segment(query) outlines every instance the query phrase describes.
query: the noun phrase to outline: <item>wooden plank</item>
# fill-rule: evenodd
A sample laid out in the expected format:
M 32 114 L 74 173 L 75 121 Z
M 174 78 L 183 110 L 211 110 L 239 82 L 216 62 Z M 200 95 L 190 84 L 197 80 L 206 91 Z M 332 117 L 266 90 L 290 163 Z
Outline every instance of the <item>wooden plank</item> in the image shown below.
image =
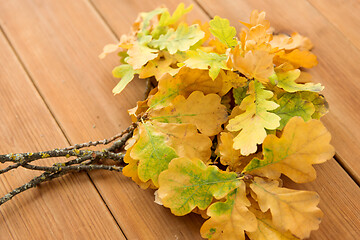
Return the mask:
M 254 9 L 265 10 L 272 25 L 279 32 L 291 33 L 295 31 L 310 37 L 315 46 L 314 51 L 320 62 L 318 66 L 310 70 L 315 81 L 321 82 L 325 87 L 324 94 L 330 105 L 330 113 L 322 119 L 330 130 L 333 136 L 332 142 L 336 148 L 337 154 L 341 162 L 345 167 L 358 182 L 360 181 L 360 165 L 357 160 L 360 155 L 360 145 L 356 143 L 360 142 L 360 129 L 359 125 L 360 113 L 360 99 L 358 95 L 360 88 L 358 81 L 360 74 L 360 68 L 357 66 L 360 61 L 360 50 L 350 43 L 346 41 L 346 38 L 315 9 L 306 1 L 289 1 L 285 2 L 280 0 L 271 1 L 233 1 L 227 0 L 220 3 L 214 0 L 200 1 L 204 8 L 213 15 L 218 15 L 229 18 L 233 25 L 239 28 L 240 24 L 237 20 L 248 21 L 251 10 Z
M 360 199 L 360 192 L 357 186 L 340 166 L 332 159 L 327 164 L 317 167 L 318 173 L 318 178 L 315 182 L 303 185 L 295 185 L 291 186 L 305 189 L 317 191 L 320 195 L 322 199 L 320 205 L 325 215 L 319 231 L 313 233 L 311 239 L 335 239 L 340 237 L 346 239 L 355 239 L 360 236 L 359 230 L 356 228 L 360 223 L 359 215 L 360 211 L 360 207 L 358 199 Z M 135 4 L 136 0 L 129 3 L 126 1 L 111 0 L 107 1 L 93 0 L 94 3 L 109 24 L 119 36 L 127 31 L 121 28 L 121 24 L 117 20 L 121 15 L 115 10 L 122 6 L 128 8 L 134 8 L 131 4 Z M 203 6 L 205 10 L 217 15 L 217 14 L 231 19 L 233 24 L 238 20 L 239 16 L 245 16 L 241 20 L 248 19 L 251 8 L 246 8 L 241 11 L 240 7 L 236 5 L 237 3 L 233 1 L 220 2 L 216 1 L 204 1 Z M 150 5 L 144 6 L 144 4 L 138 4 L 136 11 L 152 10 Z M 125 18 L 133 19 L 133 16 L 130 15 Z M 294 23 L 291 29 L 297 29 Z M 200 15 L 202 20 L 207 19 Z M 285 22 L 282 26 L 287 26 Z M 170 8 L 174 7 L 171 3 Z M 195 5 L 195 10 L 198 10 Z M 311 37 L 313 35 L 307 34 Z M 126 3 L 132 6 L 130 7 Z
M 27 191 L 1 206 L 0 211 L 0 235 L 2 239 L 95 239 L 115 237 L 119 239 L 124 239 L 123 235 L 101 198 L 86 174 L 81 174 L 68 176 L 63 179 L 44 184 L 39 188 Z M 36 151 L 51 149 L 57 146 L 66 144 L 66 140 L 38 93 L 24 71 L 1 32 L 0 33 L 0 110 L 2 114 L 0 122 L 0 153 Z M 0 176 L 0 191 L 2 196 L 13 189 L 27 182 L 38 174 L 24 170 L 14 170 Z M 49 164 L 55 161 L 41 161 Z M 1 170 L 7 165 L 1 164 Z
M 315 45 L 315 52 L 323 62 L 318 67 L 311 71 L 315 79 L 323 83 L 326 87 L 325 95 L 331 105 L 331 113 L 324 119 L 334 138 L 333 143 L 346 164 L 351 167 L 352 173 L 359 174 L 359 167 L 352 157 L 359 155 L 359 147 L 353 144 L 360 130 L 356 128 L 359 117 L 356 111 L 358 100 L 354 98 L 356 91 L 353 89 L 359 89 L 359 85 L 355 82 L 356 76 L 352 72 L 355 68 L 355 59 L 359 57 L 354 46 L 349 45 L 345 48 L 337 42 L 343 36 L 335 29 L 315 10 L 307 2 L 301 1 L 263 1 L 254 0 L 244 1 L 235 1 L 225 0 L 220 2 L 213 0 L 200 0 L 199 2 L 203 9 L 212 16 L 217 15 L 228 18 L 232 24 L 239 28 L 238 20 L 247 21 L 253 9 L 265 10 L 270 21 L 277 31 L 290 33 L 295 30 L 310 37 Z M 335 161 L 331 161 L 318 167 L 318 179 L 313 183 L 301 185 L 292 185 L 319 192 L 322 200 L 320 205 L 326 215 L 319 231 L 312 235 L 311 239 L 335 239 L 339 238 L 350 239 L 360 238 L 360 232 L 357 228 L 360 224 L 360 212 L 359 199 L 360 189 Z M 351 76 L 355 78 L 348 81 L 348 85 L 343 86 L 339 84 L 340 76 Z M 349 56 L 344 56 L 343 50 L 353 58 L 349 62 Z M 343 126 L 346 121 L 349 125 Z
M 126 110 L 134 106 L 135 102 L 143 97 L 144 84 L 140 81 L 133 82 L 125 92 L 118 96 L 112 96 L 111 91 L 117 82 L 111 75 L 111 70 L 118 62 L 117 56 L 112 56 L 101 62 L 97 57 L 106 43 L 117 42 L 115 38 L 88 2 L 67 0 L 62 1 L 48 0 L 29 1 L 16 0 L 0 2 L 0 10 L 1 22 L 7 35 L 17 50 L 30 74 L 68 137 L 73 143 L 109 137 L 126 127 L 130 122 Z M 93 180 L 127 237 L 131 239 L 199 239 L 199 230 L 202 220 L 198 215 L 192 215 L 181 218 L 173 216 L 169 210 L 155 204 L 154 200 L 153 191 L 142 191 L 130 180 L 117 173 L 99 172 L 91 174 Z M 135 19 L 138 10 L 119 7 L 117 11 L 119 15 L 133 13 L 131 21 Z M 126 29 L 130 27 L 125 24 Z
M 336 26 L 339 31 L 359 49 L 360 49 L 360 14 L 359 16 L 360 8 L 360 1 L 356 0 L 308 0 L 311 4 L 335 26 Z M 346 39 L 343 39 L 343 43 L 347 41 Z

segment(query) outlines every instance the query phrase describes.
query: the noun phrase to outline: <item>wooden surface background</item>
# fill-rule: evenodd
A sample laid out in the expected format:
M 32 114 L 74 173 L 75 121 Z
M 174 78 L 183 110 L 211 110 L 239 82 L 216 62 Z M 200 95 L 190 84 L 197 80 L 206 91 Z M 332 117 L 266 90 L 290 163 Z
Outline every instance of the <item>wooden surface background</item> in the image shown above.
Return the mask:
M 173 11 L 180 1 L 139 0 L 0 0 L 0 153 L 35 151 L 67 146 L 71 144 L 111 137 L 131 123 L 126 110 L 134 106 L 135 101 L 143 97 L 144 81 L 135 81 L 120 95 L 114 97 L 111 92 L 118 80 L 111 77 L 111 71 L 118 61 L 114 54 L 101 61 L 97 57 L 106 43 L 117 43 L 120 35 L 126 33 L 139 12 L 148 11 L 163 4 Z M 276 31 L 288 33 L 295 31 L 307 36 L 313 41 L 320 64 L 311 71 L 315 80 L 326 86 L 324 93 L 330 105 L 330 112 L 323 120 L 333 136 L 332 142 L 337 151 L 335 158 L 317 168 L 318 178 L 311 183 L 292 187 L 317 191 L 321 197 L 320 205 L 325 215 L 318 231 L 312 233 L 311 239 L 360 239 L 360 143 L 360 0 L 195 0 L 185 0 L 185 4 L 195 4 L 189 19 L 207 20 L 216 15 L 229 18 L 233 26 L 240 27 L 238 20 L 248 21 L 252 9 L 264 10 Z M 143 191 L 127 178 L 118 173 L 98 171 L 67 176 L 26 192 L 0 207 L 0 239 L 200 239 L 199 229 L 203 221 L 199 216 L 193 214 L 183 217 L 175 217 L 166 209 L 153 203 L 153 190 Z M 28 181 L 35 174 L 26 170 L 10 172 L 0 176 L 0 191 L 1 195 Z

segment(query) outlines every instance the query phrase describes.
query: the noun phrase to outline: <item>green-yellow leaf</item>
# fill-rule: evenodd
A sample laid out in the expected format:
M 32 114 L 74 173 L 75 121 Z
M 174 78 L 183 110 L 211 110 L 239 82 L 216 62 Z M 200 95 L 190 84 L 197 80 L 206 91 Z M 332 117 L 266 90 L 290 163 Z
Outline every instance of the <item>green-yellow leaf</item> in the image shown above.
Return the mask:
M 256 193 L 257 199 L 261 210 L 265 212 L 270 209 L 274 225 L 284 231 L 290 230 L 290 232 L 301 239 L 309 237 L 312 230 L 317 230 L 321 221 L 323 214 L 321 210 L 317 206 L 320 200 L 318 194 L 314 192 L 295 190 L 284 188 L 280 188 L 278 181 L 266 181 L 261 178 L 255 177 L 254 182 L 250 186 L 252 190 Z
M 190 69 L 186 67 L 182 67 L 178 73 L 174 76 L 168 75 L 164 75 L 159 81 L 158 87 L 158 91 L 149 101 L 149 107 L 156 109 L 161 108 L 169 105 L 173 99 L 179 95 L 183 95 L 186 99 L 193 91 L 200 91 L 204 93 L 204 94 L 217 93 L 220 91 L 222 84 L 219 79 L 212 80 L 209 76 L 205 70 Z
M 310 102 L 302 98 L 300 93 L 296 92 L 298 93 L 286 93 L 280 98 L 274 101 L 281 106 L 274 110 L 272 112 L 281 117 L 280 123 L 280 127 L 277 129 L 283 129 L 284 127 L 291 118 L 295 116 L 299 116 L 303 118 L 305 122 L 306 121 L 310 120 L 315 111 L 315 109 L 314 105 Z
M 284 174 L 295 182 L 300 183 L 308 182 L 314 180 L 316 177 L 316 172 L 312 165 L 313 164 L 320 164 L 331 158 L 334 154 L 334 148 L 330 144 L 331 135 L 319 120 L 311 120 L 306 122 L 300 117 L 293 117 L 287 124 L 284 129 L 281 137 L 279 138 L 274 135 L 268 135 L 264 141 L 263 148 L 264 159 L 255 158 L 244 168 L 243 172 L 259 175 L 274 179 L 279 178 L 281 174 Z
M 242 155 L 248 155 L 257 151 L 257 144 L 261 144 L 267 135 L 265 128 L 270 130 L 275 129 L 280 125 L 280 117 L 268 111 L 276 109 L 279 105 L 274 102 L 267 100 L 273 96 L 272 91 L 264 90 L 264 86 L 257 80 L 250 82 L 249 87 L 248 96 L 241 102 L 240 109 L 246 111 L 229 120 L 229 123 L 226 128 L 230 131 L 241 131 L 234 139 L 234 149 L 240 149 Z
M 190 67 L 188 68 L 196 69 L 209 70 L 209 76 L 213 79 L 215 79 L 218 75 L 221 69 L 227 69 L 226 60 L 227 60 L 227 56 L 223 54 L 222 55 L 215 53 L 207 53 L 199 49 L 195 50 L 197 51 L 188 51 L 188 53 L 187 54 L 189 58 L 184 62 L 185 66 Z
M 170 28 L 165 35 L 162 35 L 157 39 L 152 40 L 149 44 L 149 46 L 157 48 L 161 50 L 166 49 L 168 50 L 170 54 L 174 54 L 178 51 L 186 51 L 204 37 L 205 33 L 200 29 L 199 25 L 196 24 L 189 27 L 185 24 L 180 24 L 176 30 Z
M 161 26 L 167 26 L 172 25 L 176 23 L 185 15 L 192 10 L 193 6 L 194 5 L 191 5 L 187 8 L 186 9 L 184 3 L 180 3 L 177 7 L 172 16 L 170 15 L 169 11 L 167 11 L 163 12 L 160 18 L 158 25 Z
M 117 85 L 116 85 L 112 91 L 115 94 L 117 94 L 121 92 L 126 86 L 134 77 L 135 72 L 136 73 L 131 65 L 127 64 L 123 64 L 114 68 L 112 72 L 114 77 L 118 78 L 122 78 L 121 79 Z
M 275 240 L 299 240 L 299 238 L 298 238 L 293 235 L 288 231 L 283 231 L 277 228 L 272 221 L 271 215 L 269 211 L 268 210 L 265 214 L 259 210 L 254 208 L 255 207 L 250 207 L 249 209 L 256 217 L 258 224 L 256 231 L 252 232 L 247 232 L 247 236 L 252 240 L 270 240 L 268 239 Z
M 213 197 L 220 199 L 226 196 L 230 192 L 239 186 L 240 182 L 237 178 L 236 173 L 225 172 L 220 170 L 215 166 L 206 166 L 200 159 L 176 158 L 169 163 L 169 168 L 161 173 L 159 179 L 159 186 L 158 194 L 164 206 L 170 208 L 172 213 L 178 216 L 182 216 L 187 214 L 197 207 L 201 210 L 206 209 L 212 201 Z
M 257 221 L 255 215 L 249 211 L 248 206 L 250 206 L 250 203 L 246 196 L 246 184 L 241 180 L 239 187 L 229 194 L 228 194 L 226 202 L 218 202 L 214 203 L 209 207 L 207 211 L 207 215 L 211 218 L 205 222 L 202 226 L 200 230 L 202 237 L 210 239 L 219 240 L 244 240 L 245 236 L 244 231 L 252 232 L 256 230 L 257 226 Z
M 319 119 L 328 112 L 328 104 L 323 95 L 313 92 L 308 92 L 304 91 L 306 92 L 300 92 L 301 98 L 307 101 L 309 101 L 313 104 L 315 108 L 315 112 L 313 113 L 311 117 L 314 119 Z
M 150 119 L 156 120 L 161 122 L 178 123 L 189 123 L 193 124 L 198 128 L 200 132 L 208 136 L 212 136 L 218 134 L 222 130 L 221 125 L 227 121 L 228 114 L 225 106 L 221 104 L 221 98 L 216 94 L 211 94 L 205 95 L 199 91 L 194 91 L 186 100 L 184 96 L 180 95 L 173 99 L 172 104 L 162 109 L 154 110 L 149 111 L 149 115 Z
M 142 20 L 140 23 L 140 27 L 139 25 L 140 30 L 138 33 L 138 38 L 140 38 L 143 36 L 148 34 L 150 29 L 149 29 L 151 24 L 151 20 L 158 15 L 168 10 L 165 8 L 156 8 L 155 10 L 148 12 L 143 12 L 139 15 Z
M 228 20 L 215 15 L 214 19 L 209 22 L 210 28 L 210 32 L 216 37 L 223 43 L 227 45 L 229 47 L 233 47 L 237 45 L 236 34 L 236 29 L 233 27 L 231 27 Z
M 139 178 L 142 182 L 146 182 L 151 179 L 155 186 L 159 186 L 158 181 L 159 174 L 163 171 L 168 168 L 168 165 L 171 160 L 178 157 L 174 149 L 166 145 L 165 138 L 162 134 L 158 133 L 151 123 L 148 122 L 143 124 L 139 124 L 139 131 L 140 135 L 139 139 L 134 146 L 130 154 L 131 158 L 139 160 L 138 167 L 138 174 Z
M 284 90 L 288 92 L 307 91 L 318 92 L 323 90 L 324 88 L 320 83 L 316 84 L 311 83 L 299 84 L 294 81 L 300 76 L 301 72 L 299 69 L 295 69 L 290 71 L 284 72 L 277 72 L 277 79 L 278 81 L 277 86 L 284 89 Z

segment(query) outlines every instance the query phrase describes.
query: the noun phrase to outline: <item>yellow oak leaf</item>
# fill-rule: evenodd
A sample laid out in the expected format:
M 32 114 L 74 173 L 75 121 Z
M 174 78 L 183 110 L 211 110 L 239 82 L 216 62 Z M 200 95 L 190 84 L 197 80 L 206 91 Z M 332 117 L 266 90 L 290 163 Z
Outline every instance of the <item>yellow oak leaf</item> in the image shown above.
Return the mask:
M 245 51 L 256 50 L 261 50 L 270 52 L 271 48 L 271 46 L 269 42 L 272 38 L 272 34 L 268 33 L 266 27 L 260 24 L 253 27 L 252 27 L 247 31 L 245 30 L 241 31 L 240 36 L 241 43 L 242 47 Z
M 176 75 L 179 71 L 181 69 L 177 67 L 173 67 L 173 64 L 175 64 L 174 59 L 170 57 L 170 56 L 167 52 L 163 52 L 163 56 L 159 56 L 155 59 L 154 60 L 150 60 L 141 70 L 140 74 L 139 75 L 140 78 L 146 78 L 154 76 L 158 80 L 166 74 L 170 74 L 172 76 Z
M 310 51 L 304 50 L 301 51 L 297 49 L 294 50 L 288 53 L 283 50 L 276 53 L 274 59 L 274 64 L 279 65 L 285 62 L 287 62 L 294 66 L 294 68 L 301 68 L 299 67 L 311 68 L 317 65 L 318 63 L 316 56 L 312 53 Z
M 266 137 L 263 144 L 263 149 L 264 159 L 255 158 L 244 168 L 243 172 L 259 175 L 274 179 L 279 178 L 281 174 L 284 174 L 294 181 L 294 182 L 301 183 L 312 181 L 316 178 L 316 172 L 312 165 L 313 164 L 320 164 L 331 158 L 334 154 L 334 148 L 330 143 L 331 135 L 320 121 L 314 119 L 306 122 L 300 117 L 293 117 L 287 123 L 280 138 L 271 134 Z
M 239 76 L 240 75 L 232 71 L 220 71 L 220 73 L 219 77 L 222 83 L 222 88 L 220 92 L 218 93 L 221 97 L 222 96 L 228 93 L 230 89 L 242 87 L 246 85 L 248 81 L 245 77 Z
M 238 168 L 242 164 L 239 160 L 242 155 L 241 156 L 240 150 L 235 150 L 233 147 L 233 134 L 228 132 L 221 132 L 220 134 L 218 146 L 217 150 L 218 150 L 220 156 L 220 160 L 221 164 L 225 165 L 230 167 L 230 170 L 234 170 Z
M 303 36 L 296 32 L 291 34 L 291 36 L 289 36 L 285 34 L 280 34 L 274 35 L 272 40 L 270 42 L 272 48 L 279 50 L 292 50 L 296 49 L 303 50 L 311 50 L 313 46 L 309 38 Z
M 283 231 L 279 229 L 273 224 L 270 212 L 268 211 L 264 213 L 259 209 L 252 206 L 249 209 L 256 217 L 258 224 L 256 231 L 252 232 L 247 232 L 247 236 L 252 240 L 270 240 L 268 239 L 275 240 L 299 240 L 299 238 L 298 238 L 293 235 L 288 231 Z
M 127 58 L 127 63 L 131 65 L 135 70 L 139 69 L 143 66 L 150 60 L 155 59 L 158 55 L 158 50 L 149 48 L 149 47 L 145 45 L 150 42 L 151 38 L 151 36 L 146 36 L 141 39 L 141 41 L 135 41 L 133 46 L 126 52 L 129 56 L 128 60 Z
M 268 78 L 274 73 L 273 59 L 273 55 L 266 51 L 259 50 L 249 51 L 242 56 L 241 52 L 238 46 L 232 52 L 232 60 L 234 69 L 239 71 L 243 74 L 249 79 L 253 79 L 254 78 L 259 81 L 264 83 L 268 82 Z
M 250 19 L 250 23 L 246 23 L 241 21 L 240 22 L 250 29 L 250 28 L 260 24 L 264 26 L 267 29 L 271 28 L 270 27 L 270 22 L 267 20 L 265 20 L 266 14 L 264 11 L 259 12 L 258 10 L 254 10 L 251 12 Z
M 321 210 L 317 206 L 320 200 L 318 194 L 314 192 L 288 189 L 279 187 L 279 183 L 273 180 L 267 181 L 261 178 L 255 177 L 253 183 L 250 184 L 250 188 L 255 192 L 261 211 L 264 212 L 270 210 L 272 217 L 273 224 L 284 232 L 288 230 L 296 236 L 302 239 L 309 237 L 312 230 L 317 230 L 321 221 L 323 214 Z
M 185 66 L 194 69 L 209 70 L 209 76 L 214 80 L 218 75 L 221 69 L 227 69 L 227 56 L 223 54 L 221 55 L 211 52 L 212 53 L 207 53 L 199 49 L 195 50 L 197 51 L 188 51 L 187 54 L 189 58 L 184 62 Z
M 268 111 L 276 109 L 279 105 L 274 102 L 267 100 L 273 96 L 272 91 L 264 90 L 264 86 L 258 81 L 250 81 L 249 87 L 248 96 L 244 98 L 240 105 L 240 109 L 246 112 L 244 112 L 231 119 L 226 127 L 231 132 L 240 131 L 240 132 L 234 139 L 233 148 L 241 150 L 241 154 L 246 156 L 257 151 L 257 144 L 261 144 L 267 135 L 265 128 L 270 130 L 275 129 L 280 126 L 280 117 Z
M 164 108 L 156 110 L 149 110 L 149 118 L 160 122 L 179 123 L 189 123 L 193 124 L 198 128 L 200 132 L 208 136 L 213 136 L 217 134 L 222 130 L 221 125 L 226 122 L 228 117 L 227 110 L 225 106 L 221 104 L 221 99 L 219 95 L 215 94 L 211 94 L 205 95 L 199 91 L 194 91 L 186 100 L 184 96 L 180 95 L 173 99 L 170 105 Z
M 211 149 L 212 143 L 211 139 L 207 136 L 198 132 L 196 126 L 189 124 L 168 123 L 154 122 L 152 124 L 157 132 L 165 136 L 165 140 L 166 144 L 174 149 L 176 153 L 179 157 L 198 158 L 207 163 L 211 155 Z
M 227 196 L 227 200 L 224 202 L 216 202 L 209 206 L 207 213 L 210 217 L 202 226 L 200 230 L 202 237 L 210 239 L 219 240 L 245 240 L 245 235 L 244 231 L 252 232 L 256 231 L 257 225 L 257 220 L 254 214 L 248 210 L 248 206 L 250 206 L 250 203 L 246 196 L 246 184 L 242 181 L 240 181 L 240 186 Z
M 170 208 L 173 215 L 182 216 L 188 214 L 196 207 L 202 210 L 206 209 L 211 203 L 214 197 L 220 199 L 226 196 L 230 192 L 239 186 L 240 182 L 237 178 L 237 174 L 219 170 L 216 166 L 207 166 L 200 159 L 176 158 L 170 162 L 168 169 L 162 172 L 159 177 L 159 186 L 158 194 L 164 206 Z
M 183 95 L 186 99 L 193 91 L 200 91 L 205 94 L 214 93 L 218 93 L 221 89 L 222 83 L 220 79 L 212 80 L 208 75 L 207 71 L 194 69 L 195 70 L 190 69 L 186 67 L 182 67 L 178 73 L 174 76 L 167 74 L 162 77 L 159 81 L 158 88 L 158 92 L 154 96 L 149 99 L 149 104 L 150 108 L 155 109 L 161 108 L 169 105 L 173 99 L 179 95 Z

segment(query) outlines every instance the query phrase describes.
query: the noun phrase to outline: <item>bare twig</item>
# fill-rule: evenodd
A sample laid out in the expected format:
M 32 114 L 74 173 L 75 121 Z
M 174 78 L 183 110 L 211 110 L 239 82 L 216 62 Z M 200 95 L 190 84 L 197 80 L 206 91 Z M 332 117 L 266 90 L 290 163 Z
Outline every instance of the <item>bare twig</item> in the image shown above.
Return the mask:
M 137 124 L 133 123 L 126 129 L 120 133 L 114 136 L 109 139 L 99 140 L 94 142 L 92 141 L 88 141 L 90 142 L 80 144 L 76 144 L 72 146 L 64 148 L 64 150 L 80 149 L 81 148 L 87 147 L 96 146 L 99 144 L 107 145 L 108 144 L 114 141 L 119 138 L 123 137 L 124 135 L 129 133 L 133 131 L 135 129 L 136 125 Z
M 15 196 L 27 190 L 37 186 L 41 183 L 46 182 L 64 175 L 71 172 L 80 171 L 86 170 L 87 171 L 98 169 L 106 170 L 111 171 L 122 171 L 122 167 L 117 166 L 99 165 L 79 165 L 77 166 L 67 166 L 65 167 L 61 170 L 54 172 L 56 173 L 48 172 L 48 171 L 32 179 L 32 180 L 25 184 L 15 189 L 4 196 L 4 197 L 0 198 L 0 205 L 1 205 L 10 200 Z M 67 168 L 66 170 L 64 169 Z
M 8 201 L 18 194 L 34 187 L 42 183 L 62 176 L 68 173 L 82 171 L 89 171 L 97 169 L 112 171 L 122 171 L 123 166 L 97 164 L 97 160 L 110 159 L 118 163 L 124 163 L 123 160 L 124 154 L 118 152 L 123 150 L 127 140 L 132 137 L 134 130 L 138 124 L 134 123 L 121 133 L 114 136 L 114 137 L 100 141 L 84 143 L 61 149 L 56 149 L 34 153 L 24 153 L 0 155 L 0 163 L 11 162 L 14 164 L 0 170 L 0 174 L 4 173 L 16 168 L 21 167 L 32 170 L 40 171 L 44 171 L 42 174 L 34 178 L 27 183 L 13 190 L 0 199 L 0 205 Z M 77 158 L 64 162 L 54 163 L 53 166 L 41 166 L 29 164 L 37 159 L 54 158 L 56 157 L 75 157 Z M 79 150 L 79 148 L 94 146 L 101 144 L 106 144 L 115 141 L 110 147 L 101 151 L 87 150 Z

